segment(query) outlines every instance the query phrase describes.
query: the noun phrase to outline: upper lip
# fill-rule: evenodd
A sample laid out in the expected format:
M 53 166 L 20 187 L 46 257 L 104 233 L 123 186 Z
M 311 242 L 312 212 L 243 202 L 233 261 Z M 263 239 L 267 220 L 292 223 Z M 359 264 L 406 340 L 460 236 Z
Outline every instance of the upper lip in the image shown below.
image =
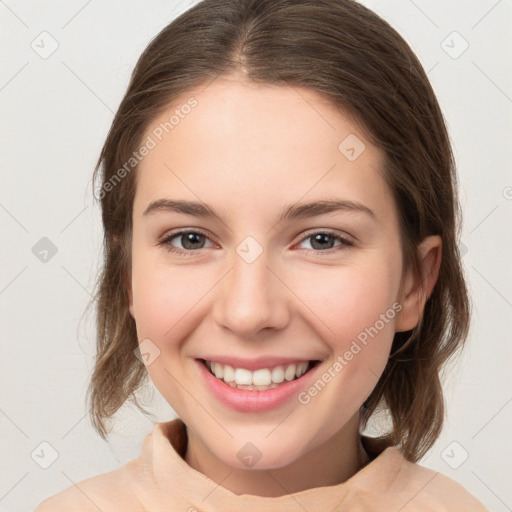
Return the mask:
M 310 359 L 295 357 L 274 356 L 266 355 L 255 358 L 248 359 L 239 357 L 216 355 L 212 355 L 210 356 L 205 356 L 200 359 L 202 359 L 232 366 L 234 368 L 242 368 L 253 371 L 258 369 L 267 368 L 271 368 L 280 365 L 286 365 L 296 363 L 314 361 L 319 360 L 314 358 Z

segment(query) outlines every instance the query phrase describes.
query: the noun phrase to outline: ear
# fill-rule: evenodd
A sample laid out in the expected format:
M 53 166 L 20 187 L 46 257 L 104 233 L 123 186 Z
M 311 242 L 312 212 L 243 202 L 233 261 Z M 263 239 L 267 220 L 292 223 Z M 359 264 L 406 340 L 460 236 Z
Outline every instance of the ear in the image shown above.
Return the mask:
M 418 246 L 418 251 L 420 259 L 420 266 L 421 278 L 415 278 L 409 270 L 405 278 L 401 295 L 398 300 L 402 306 L 395 323 L 395 332 L 407 331 L 413 329 L 419 322 L 427 300 L 431 294 L 438 278 L 442 256 L 442 241 L 440 236 L 434 235 L 425 238 Z

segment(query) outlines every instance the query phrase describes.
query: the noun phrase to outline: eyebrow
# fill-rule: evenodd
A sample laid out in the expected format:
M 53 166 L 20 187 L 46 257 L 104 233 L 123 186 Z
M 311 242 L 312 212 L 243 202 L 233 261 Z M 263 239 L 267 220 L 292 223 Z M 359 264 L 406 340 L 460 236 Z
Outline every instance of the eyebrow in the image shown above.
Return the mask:
M 319 200 L 314 202 L 299 204 L 293 204 L 286 207 L 279 217 L 278 222 L 282 222 L 302 218 L 308 218 L 338 212 L 363 213 L 375 220 L 377 216 L 371 209 L 359 202 L 339 199 L 332 200 Z M 160 212 L 172 212 L 185 214 L 199 217 L 214 218 L 222 221 L 221 216 L 210 206 L 204 203 L 184 200 L 158 199 L 150 203 L 142 214 L 148 216 Z

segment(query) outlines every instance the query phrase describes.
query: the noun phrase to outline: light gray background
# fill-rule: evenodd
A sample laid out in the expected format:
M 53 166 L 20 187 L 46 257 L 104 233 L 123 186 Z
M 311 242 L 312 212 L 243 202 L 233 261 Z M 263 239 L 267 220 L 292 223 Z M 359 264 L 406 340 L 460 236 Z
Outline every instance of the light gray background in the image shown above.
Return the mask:
M 135 61 L 153 36 L 192 3 L 156 0 L 135 2 L 82 0 L 48 2 L 0 0 L 1 52 L 0 87 L 1 151 L 0 225 L 2 230 L 0 277 L 1 340 L 0 403 L 0 512 L 32 510 L 41 500 L 81 480 L 114 469 L 138 455 L 145 436 L 151 432 L 153 422 L 171 419 L 175 415 L 153 387 L 148 390 L 153 417 L 146 417 L 131 407 L 123 407 L 108 445 L 92 431 L 83 401 L 94 356 L 94 316 L 82 318 L 100 261 L 102 233 L 99 212 L 93 202 L 90 181 L 94 165 L 116 109 L 125 90 Z M 390 22 L 412 46 L 426 69 L 447 120 L 459 169 L 465 219 L 463 233 L 464 262 L 475 307 L 470 337 L 465 354 L 448 369 L 446 382 L 447 420 L 442 436 L 421 463 L 454 478 L 493 511 L 512 510 L 510 426 L 512 422 L 511 342 L 512 274 L 509 263 L 512 252 L 512 181 L 510 148 L 512 97 L 510 31 L 512 27 L 512 0 L 393 0 L 364 0 L 365 4 Z M 44 263 L 33 252 L 33 247 L 45 236 L 58 248 Z M 58 457 L 46 470 L 40 466 L 51 463 L 53 450 Z M 59 47 L 49 56 L 53 44 Z

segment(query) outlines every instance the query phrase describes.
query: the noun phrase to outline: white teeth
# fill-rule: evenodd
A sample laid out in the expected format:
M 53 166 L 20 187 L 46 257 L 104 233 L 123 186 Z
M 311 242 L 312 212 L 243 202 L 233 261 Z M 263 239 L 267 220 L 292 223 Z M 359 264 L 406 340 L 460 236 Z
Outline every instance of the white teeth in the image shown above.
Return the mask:
M 220 379 L 223 378 L 223 366 L 219 363 L 212 363 L 212 368 L 214 372 L 216 377 Z
M 293 363 L 285 366 L 281 365 L 271 368 L 264 368 L 252 371 L 242 368 L 233 368 L 232 366 L 210 361 L 206 361 L 207 366 L 215 376 L 234 387 L 239 387 L 242 389 L 270 389 L 285 381 L 291 381 L 302 376 L 308 368 L 309 362 L 305 361 L 298 363 Z
M 270 385 L 272 381 L 271 377 L 271 373 L 269 369 L 261 369 L 254 371 L 252 374 L 252 384 L 255 385 Z
M 249 385 L 253 384 L 252 379 L 252 372 L 246 369 L 240 368 L 236 368 L 235 371 L 235 383 L 239 385 Z
M 244 385 L 237 385 L 233 382 L 228 383 L 230 386 L 238 389 L 247 390 L 257 390 L 262 391 L 275 388 L 279 386 L 279 384 L 272 383 L 272 384 L 268 386 Z
M 273 383 L 282 383 L 284 380 L 284 370 L 282 366 L 276 366 L 272 371 L 271 378 Z
M 305 361 L 304 362 L 297 364 L 296 372 L 295 374 L 296 378 L 297 378 L 304 374 L 306 371 L 309 364 L 309 362 Z
M 229 365 L 224 365 L 224 368 L 223 373 L 224 371 L 223 380 L 228 383 L 233 382 L 235 379 L 235 371 L 233 367 Z
M 294 364 L 290 364 L 286 369 L 284 375 L 286 380 L 289 381 L 293 380 L 295 377 L 296 369 L 296 365 Z

